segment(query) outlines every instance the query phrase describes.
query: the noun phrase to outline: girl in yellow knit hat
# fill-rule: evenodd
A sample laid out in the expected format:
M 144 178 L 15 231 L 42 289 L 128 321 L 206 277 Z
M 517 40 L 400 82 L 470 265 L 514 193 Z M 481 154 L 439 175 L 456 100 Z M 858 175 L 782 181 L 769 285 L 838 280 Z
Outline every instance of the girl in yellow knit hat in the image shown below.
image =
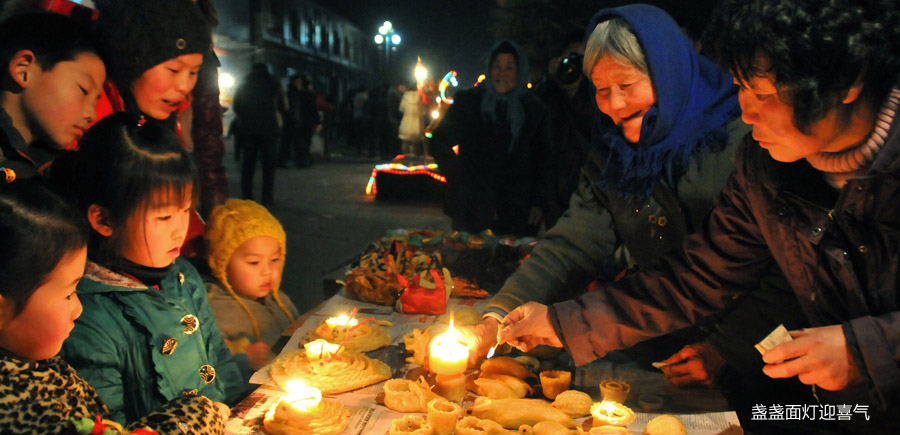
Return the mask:
M 279 295 L 286 248 L 286 237 L 283 227 L 265 207 L 248 200 L 229 199 L 226 203 L 214 209 L 207 225 L 205 235 L 208 244 L 209 266 L 218 282 L 207 282 L 210 303 L 220 329 L 237 361 L 246 376 L 268 363 L 271 357 L 270 348 L 286 328 L 298 315 L 297 309 L 288 297 Z

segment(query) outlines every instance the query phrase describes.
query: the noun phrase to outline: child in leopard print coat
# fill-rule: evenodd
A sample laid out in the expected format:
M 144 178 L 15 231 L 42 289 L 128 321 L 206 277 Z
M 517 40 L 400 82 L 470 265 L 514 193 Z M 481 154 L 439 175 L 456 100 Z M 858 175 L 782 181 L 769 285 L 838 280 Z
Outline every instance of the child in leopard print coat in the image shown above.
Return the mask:
M 83 218 L 37 180 L 24 180 L 0 187 L 0 431 L 4 434 L 62 434 L 77 433 L 72 421 L 108 417 L 109 411 L 98 394 L 57 354 L 83 308 L 74 289 L 85 269 L 87 229 Z M 222 434 L 228 414 L 228 407 L 201 396 L 184 395 L 170 401 L 154 412 L 132 423 L 128 429 L 145 429 L 162 434 Z

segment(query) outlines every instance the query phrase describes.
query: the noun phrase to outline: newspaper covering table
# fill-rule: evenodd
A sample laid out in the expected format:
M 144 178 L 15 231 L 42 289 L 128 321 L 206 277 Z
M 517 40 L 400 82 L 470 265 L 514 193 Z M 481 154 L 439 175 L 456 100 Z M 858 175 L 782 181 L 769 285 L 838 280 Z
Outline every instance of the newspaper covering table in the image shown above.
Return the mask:
M 727 409 L 724 399 L 713 390 L 685 390 L 674 387 L 659 373 L 652 373 L 635 366 L 601 360 L 577 369 L 573 381 L 573 388 L 586 392 L 596 401 L 600 401 L 599 384 L 601 379 L 614 378 L 630 382 L 635 393 L 651 392 L 665 399 L 663 411 L 679 416 L 692 435 L 742 434 L 737 416 L 733 411 L 717 412 L 710 411 Z M 354 307 L 359 309 L 359 316 L 391 321 L 394 326 L 386 327 L 394 341 L 392 345 L 367 354 L 388 364 L 393 372 L 393 377 L 403 377 L 411 365 L 405 363 L 403 337 L 417 328 L 423 330 L 434 324 L 439 316 L 400 314 L 389 307 L 365 303 L 336 295 L 309 314 L 306 320 L 293 333 L 281 352 L 281 356 L 301 348 L 301 339 L 324 319 L 350 312 Z M 328 397 L 339 402 L 351 412 L 345 434 L 387 434 L 393 420 L 404 415 L 376 403 L 376 396 L 383 391 L 383 382 L 360 389 Z M 226 426 L 226 435 L 254 435 L 263 434 L 261 427 L 263 416 L 286 393 L 273 384 L 268 374 L 268 366 L 252 375 L 251 382 L 262 385 L 235 407 Z M 485 300 L 450 297 L 448 311 L 460 311 L 469 307 L 481 313 Z M 637 418 L 628 428 L 633 434 L 640 434 L 648 421 L 659 414 L 636 412 Z M 462 404 L 463 410 L 472 406 L 473 395 L 469 395 Z M 579 421 L 591 420 L 588 416 Z

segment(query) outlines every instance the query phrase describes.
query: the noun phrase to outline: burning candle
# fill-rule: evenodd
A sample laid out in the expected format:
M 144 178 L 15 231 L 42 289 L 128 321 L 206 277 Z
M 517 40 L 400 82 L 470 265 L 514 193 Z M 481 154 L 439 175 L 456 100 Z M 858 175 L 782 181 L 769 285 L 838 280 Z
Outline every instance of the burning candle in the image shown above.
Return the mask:
M 434 391 L 450 401 L 460 401 L 465 395 L 465 378 L 464 373 L 468 364 L 469 352 L 468 346 L 460 342 L 454 327 L 452 315 L 448 331 L 433 338 L 429 348 L 429 368 L 436 374 Z
M 354 318 L 351 318 L 344 314 L 336 317 L 332 317 L 326 320 L 328 327 L 333 330 L 338 327 L 349 328 L 355 327 L 358 323 L 358 320 Z
M 455 331 L 453 320 L 451 317 L 449 329 L 444 333 L 434 337 L 430 345 L 430 353 L 429 362 L 431 370 L 437 374 L 451 375 L 464 373 L 468 363 L 469 353 L 468 346 L 460 342 Z
M 308 387 L 304 381 L 300 380 L 287 381 L 286 387 L 288 391 L 288 395 L 284 396 L 283 400 L 290 404 L 294 408 L 298 411 L 303 412 L 310 412 L 321 402 L 322 396 L 320 389 L 312 387 Z
M 320 389 L 311 387 L 302 379 L 287 381 L 286 386 L 287 394 L 280 398 L 276 405 L 269 409 L 262 421 L 265 433 L 276 434 L 289 433 L 295 435 L 332 434 L 339 434 L 344 430 L 349 419 L 349 410 L 344 409 L 340 403 L 332 400 L 323 399 Z
M 326 340 L 318 339 L 304 345 L 306 355 L 309 361 L 317 361 L 321 359 L 326 359 L 330 358 L 340 350 L 340 345 L 327 342 Z

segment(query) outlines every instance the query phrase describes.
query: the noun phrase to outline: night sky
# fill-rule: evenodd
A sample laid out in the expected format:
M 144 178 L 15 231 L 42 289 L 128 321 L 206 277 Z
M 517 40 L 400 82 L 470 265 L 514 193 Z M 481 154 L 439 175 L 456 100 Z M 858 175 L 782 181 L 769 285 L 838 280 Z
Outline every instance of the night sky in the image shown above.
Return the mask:
M 417 56 L 421 56 L 423 62 L 437 82 L 449 69 L 458 70 L 461 88 L 471 87 L 478 75 L 483 72 L 483 55 L 493 44 L 491 11 L 498 6 L 495 0 L 460 0 L 453 2 L 438 2 L 414 0 L 313 0 L 317 3 L 346 17 L 363 32 L 370 34 L 372 50 L 377 50 L 373 38 L 385 20 L 391 21 L 394 29 L 402 38 L 396 57 L 391 59 L 400 68 L 406 68 L 409 74 L 406 78 L 414 82 L 413 71 Z

